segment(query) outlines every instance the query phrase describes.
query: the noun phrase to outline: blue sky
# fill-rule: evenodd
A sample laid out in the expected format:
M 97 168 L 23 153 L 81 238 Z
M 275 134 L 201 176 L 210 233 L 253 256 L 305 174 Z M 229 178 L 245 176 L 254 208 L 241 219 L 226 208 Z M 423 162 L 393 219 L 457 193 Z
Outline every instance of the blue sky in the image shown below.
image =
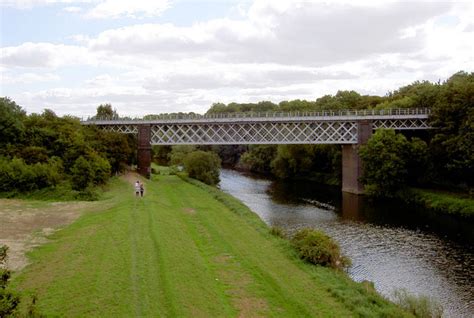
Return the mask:
M 325 94 L 334 94 L 340 89 L 356 90 L 361 93 L 381 95 L 417 80 L 441 81 L 460 70 L 472 72 L 474 68 L 474 6 L 469 1 L 321 1 L 294 1 L 260 0 L 250 1 L 145 0 L 0 0 L 1 19 L 0 96 L 9 96 L 29 112 L 40 112 L 46 107 L 58 113 L 85 116 L 93 114 L 100 103 L 111 103 L 120 114 L 133 115 L 180 111 L 205 112 L 214 102 L 257 102 L 263 100 L 279 101 L 299 98 L 313 100 Z

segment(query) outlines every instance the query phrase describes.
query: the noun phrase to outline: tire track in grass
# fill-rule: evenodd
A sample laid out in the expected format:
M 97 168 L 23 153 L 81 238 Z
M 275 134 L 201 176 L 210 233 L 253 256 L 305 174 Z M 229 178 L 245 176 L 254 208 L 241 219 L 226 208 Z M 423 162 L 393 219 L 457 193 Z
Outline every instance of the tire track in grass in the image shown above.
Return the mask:
M 148 201 L 145 197 L 144 201 L 144 205 L 146 212 L 148 220 L 148 233 L 152 243 L 153 247 L 153 255 L 156 261 L 157 267 L 157 271 L 160 287 L 160 296 L 162 296 L 162 301 L 165 305 L 166 311 L 162 314 L 169 317 L 178 317 L 176 307 L 173 301 L 172 295 L 170 294 L 171 288 L 164 269 L 164 261 L 159 244 L 158 237 L 156 230 L 156 220 L 154 215 L 153 210 L 156 210 L 156 206 L 154 207 L 149 205 Z M 159 205 L 159 202 L 154 201 L 155 205 Z M 151 196 L 152 191 L 148 191 Z
M 134 307 L 135 317 L 142 317 L 142 311 L 141 304 L 139 296 L 138 284 L 137 255 L 137 240 L 136 233 L 137 201 L 135 197 L 132 212 L 130 213 L 131 219 L 129 223 L 130 246 L 131 268 L 130 275 L 130 279 L 132 287 Z

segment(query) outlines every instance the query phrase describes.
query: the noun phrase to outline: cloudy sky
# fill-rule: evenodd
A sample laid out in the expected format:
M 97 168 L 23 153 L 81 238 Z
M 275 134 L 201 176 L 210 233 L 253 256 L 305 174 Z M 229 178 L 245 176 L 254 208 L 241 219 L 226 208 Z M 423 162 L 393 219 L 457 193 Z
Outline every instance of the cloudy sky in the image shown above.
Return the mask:
M 299 98 L 313 100 L 325 94 L 335 94 L 339 89 L 355 90 L 361 93 L 384 95 L 389 91 L 417 80 L 442 81 L 459 70 L 474 71 L 474 1 L 372 1 L 340 0 L 334 1 L 216 0 L 0 0 L 1 20 L 0 96 L 9 96 L 29 112 L 40 112 L 47 107 L 60 115 L 67 114 L 82 116 L 92 115 L 99 104 L 110 103 L 123 115 L 139 115 L 183 111 L 205 112 L 214 102 L 255 102 L 266 100 L 277 102 Z

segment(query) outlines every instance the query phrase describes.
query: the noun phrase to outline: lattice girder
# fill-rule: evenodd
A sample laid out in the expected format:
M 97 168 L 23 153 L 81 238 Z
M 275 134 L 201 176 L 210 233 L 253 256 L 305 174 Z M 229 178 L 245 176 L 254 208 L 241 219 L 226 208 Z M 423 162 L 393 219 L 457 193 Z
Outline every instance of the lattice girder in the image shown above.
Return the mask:
M 417 118 L 408 118 L 404 119 L 394 119 L 374 120 L 372 126 L 373 124 L 373 129 L 385 128 L 386 129 L 404 130 L 423 129 L 429 129 L 430 127 L 427 119 Z
M 357 144 L 358 127 L 357 120 L 308 120 L 270 121 L 266 117 L 265 120 L 247 120 L 222 122 L 222 121 L 211 122 L 207 121 L 201 122 L 182 122 L 176 121 L 151 123 L 151 144 L 160 145 L 192 144 L 196 145 L 251 144 Z M 415 129 L 430 129 L 427 118 L 387 118 L 371 120 L 373 129 L 379 129 L 383 128 L 400 130 Z M 115 122 L 108 124 L 103 123 L 98 124 L 103 130 L 125 133 L 138 134 L 138 123 L 122 123 Z
M 281 144 L 349 144 L 357 142 L 357 125 L 355 121 L 349 122 L 338 121 L 330 122 L 325 121 L 321 122 L 280 122 L 276 123 L 266 122 L 234 123 L 220 123 L 182 124 L 176 123 L 152 125 L 151 143 L 163 145 L 186 144 Z

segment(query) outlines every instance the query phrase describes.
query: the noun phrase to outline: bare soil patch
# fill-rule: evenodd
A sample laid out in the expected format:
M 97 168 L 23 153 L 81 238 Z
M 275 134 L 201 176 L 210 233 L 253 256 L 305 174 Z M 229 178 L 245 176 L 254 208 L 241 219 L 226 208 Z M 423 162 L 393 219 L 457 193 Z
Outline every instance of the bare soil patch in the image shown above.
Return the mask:
M 103 202 L 49 202 L 9 199 L 0 199 L 0 244 L 9 246 L 9 257 L 6 265 L 13 270 L 19 270 L 26 266 L 28 262 L 26 256 L 26 252 L 37 246 L 48 242 L 46 237 L 58 229 L 71 223 L 79 217 L 82 211 L 93 209 L 96 207 L 103 206 Z
M 192 208 L 188 208 L 190 207 L 186 208 L 183 208 L 183 211 L 187 214 L 193 215 L 196 214 L 196 210 Z

